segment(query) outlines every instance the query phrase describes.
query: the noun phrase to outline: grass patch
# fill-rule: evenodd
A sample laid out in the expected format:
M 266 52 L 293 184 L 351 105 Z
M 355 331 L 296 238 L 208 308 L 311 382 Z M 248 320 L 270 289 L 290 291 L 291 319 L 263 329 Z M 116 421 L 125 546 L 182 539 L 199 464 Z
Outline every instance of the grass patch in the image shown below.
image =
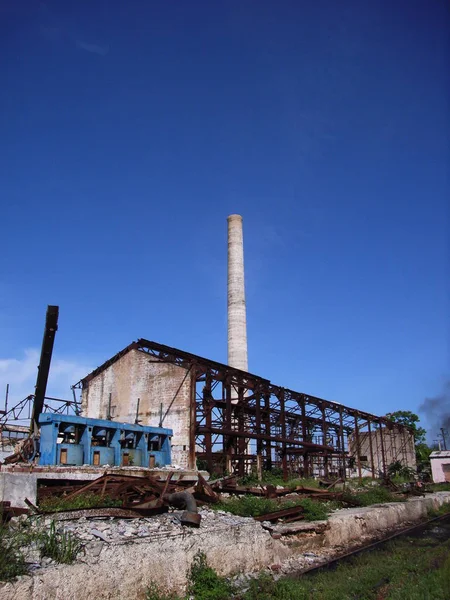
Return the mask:
M 434 491 L 450 491 L 450 483 L 448 482 L 444 483 L 439 483 L 431 484 L 429 487 Z
M 257 475 L 253 473 L 245 476 L 239 479 L 239 484 L 246 486 L 271 485 L 285 487 L 292 489 L 299 486 L 319 488 L 319 480 L 312 478 L 306 478 L 302 479 L 298 478 L 290 478 L 286 481 L 284 480 L 282 470 L 280 469 L 274 469 L 270 471 L 263 471 L 261 480 L 258 479 Z
M 70 510 L 78 510 L 91 508 L 110 507 L 118 507 L 122 506 L 122 501 L 111 498 L 108 496 L 103 496 L 87 493 L 70 499 L 66 499 L 63 497 L 52 497 L 50 496 L 41 500 L 39 504 L 39 507 L 42 512 L 58 512 Z
M 321 502 L 314 501 L 313 499 L 306 498 L 299 501 L 298 504 L 304 507 L 304 512 L 305 520 L 309 521 L 320 520 L 325 520 L 328 518 L 330 510 L 330 506 Z
M 48 557 L 59 563 L 69 564 L 74 562 L 82 546 L 81 541 L 69 532 L 58 532 L 53 521 L 49 529 L 45 529 L 41 525 L 36 526 L 27 520 L 16 524 L 7 524 L 0 526 L 0 581 L 7 581 L 28 572 L 27 559 L 30 550 L 37 551 L 39 558 Z
M 282 507 L 274 500 L 250 495 L 244 495 L 242 496 L 233 496 L 218 503 L 210 506 L 216 510 L 222 510 L 238 516 L 247 517 L 254 517 L 278 510 Z
M 382 486 L 371 486 L 371 488 L 364 491 L 356 492 L 348 492 L 344 493 L 343 500 L 347 500 L 351 503 L 361 506 L 369 506 L 375 504 L 393 502 L 402 502 L 406 500 L 395 495 L 388 489 Z
M 364 554 L 339 564 L 335 569 L 304 576 L 298 580 L 285 578 L 275 582 L 267 575 L 263 575 L 252 583 L 249 589 L 243 596 L 244 600 L 381 600 L 448 600 L 450 587 L 450 539 L 442 545 L 437 545 L 431 540 L 424 538 L 417 539 L 408 538 L 389 543 L 382 549 Z
M 246 495 L 241 496 L 233 496 L 210 507 L 218 510 L 222 510 L 238 516 L 249 517 L 258 517 L 265 514 L 287 508 L 298 506 L 304 507 L 304 519 L 310 521 L 315 520 L 326 520 L 331 509 L 326 504 L 307 498 L 296 500 L 286 500 L 278 502 L 272 499 L 268 499 L 256 496 Z

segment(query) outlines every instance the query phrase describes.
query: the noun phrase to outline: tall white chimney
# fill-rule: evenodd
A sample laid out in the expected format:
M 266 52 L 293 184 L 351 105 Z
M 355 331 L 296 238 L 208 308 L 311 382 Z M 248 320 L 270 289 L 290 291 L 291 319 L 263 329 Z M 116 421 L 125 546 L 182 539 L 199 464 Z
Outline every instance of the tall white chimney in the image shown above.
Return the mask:
M 230 215 L 228 218 L 228 362 L 229 366 L 248 372 L 247 334 L 244 269 L 243 238 L 242 216 L 238 215 Z

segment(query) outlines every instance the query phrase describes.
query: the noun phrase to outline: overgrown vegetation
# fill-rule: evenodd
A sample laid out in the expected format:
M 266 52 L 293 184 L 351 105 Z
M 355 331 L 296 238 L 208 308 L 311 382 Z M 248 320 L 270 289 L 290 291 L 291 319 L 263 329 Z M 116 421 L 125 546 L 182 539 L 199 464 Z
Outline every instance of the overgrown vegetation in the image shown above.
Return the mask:
M 226 511 L 238 516 L 249 517 L 257 517 L 272 512 L 286 508 L 301 506 L 304 508 L 304 519 L 310 521 L 315 520 L 325 520 L 329 515 L 330 507 L 323 503 L 307 498 L 296 500 L 287 500 L 280 502 L 270 499 L 248 495 L 241 496 L 233 496 L 217 504 L 212 506 L 214 509 Z
M 409 481 L 413 480 L 416 474 L 415 469 L 408 467 L 403 465 L 401 461 L 397 460 L 390 464 L 388 468 L 388 473 L 389 477 L 393 479 L 398 478 L 406 480 L 404 481 Z
M 400 502 L 404 501 L 404 498 L 395 495 L 388 489 L 380 485 L 376 485 L 359 492 L 351 491 L 353 492 L 348 491 L 344 493 L 343 500 L 355 505 L 362 506 L 369 506 L 375 504 L 393 502 Z
M 20 548 L 20 539 L 12 533 L 9 527 L 5 525 L 0 525 L 0 581 L 7 581 L 27 572 L 26 563 Z
M 433 491 L 450 491 L 450 482 L 445 482 L 447 483 L 441 483 L 431 484 L 430 488 L 431 487 Z
M 209 566 L 204 553 L 198 553 L 194 559 L 190 572 L 186 600 L 228 600 L 233 598 L 237 600 L 448 600 L 450 587 L 450 540 L 441 541 L 428 535 L 418 538 L 403 538 L 387 544 L 378 550 L 367 552 L 340 563 L 334 569 L 303 575 L 300 579 L 282 578 L 275 582 L 268 573 L 263 573 L 257 578 L 251 581 L 246 592 L 240 592 L 233 588 L 226 578 L 221 577 Z M 153 584 L 147 589 L 146 600 L 183 600 L 179 596 L 162 592 Z
M 27 573 L 27 555 L 30 550 L 36 551 L 41 558 L 48 557 L 59 563 L 70 564 L 75 560 L 83 545 L 71 532 L 58 532 L 53 520 L 48 530 L 40 525 L 31 524 L 29 520 L 13 524 L 7 524 L 0 526 L 0 581 L 8 581 L 20 575 Z
M 72 534 L 69 532 L 58 532 L 56 529 L 55 522 L 52 521 L 49 529 L 40 533 L 40 539 L 41 555 L 44 557 L 49 557 L 59 563 L 70 564 L 75 560 L 82 546 L 81 542 Z
M 275 500 L 249 495 L 244 495 L 242 496 L 233 496 L 228 499 L 225 499 L 215 505 L 211 505 L 211 508 L 218 510 L 222 510 L 238 516 L 249 517 L 256 517 L 267 513 L 276 511 L 280 508 Z
M 190 570 L 188 578 L 188 594 L 187 598 L 192 598 L 196 600 L 228 600 L 234 597 L 234 589 L 231 583 L 225 578 L 218 575 L 214 569 L 209 566 L 205 554 L 199 550 L 194 557 Z M 153 581 L 148 587 L 146 591 L 145 600 L 182 600 L 182 598 L 173 593 L 168 592 L 161 590 Z
M 441 545 L 428 538 L 413 539 L 409 538 L 387 544 L 383 549 L 360 555 L 348 561 L 341 563 L 334 569 L 304 576 L 299 580 L 285 578 L 275 582 L 268 575 L 263 575 L 251 583 L 249 590 L 241 598 L 245 600 L 404 600 L 448 600 L 450 587 L 450 540 Z
M 227 600 L 232 597 L 233 587 L 227 579 L 218 575 L 215 570 L 210 567 L 207 562 L 206 555 L 202 552 L 197 552 L 191 566 L 188 583 L 188 594 L 197 600 Z
M 39 504 L 39 507 L 42 512 L 57 512 L 71 510 L 76 510 L 103 507 L 118 507 L 122 506 L 122 502 L 120 500 L 114 499 L 108 496 L 103 496 L 88 493 L 67 499 L 63 497 L 58 497 L 50 496 L 41 500 Z
M 246 486 L 269 485 L 286 487 L 293 489 L 296 487 L 301 486 L 318 488 L 319 484 L 318 480 L 313 478 L 306 478 L 302 479 L 298 478 L 289 478 L 286 482 L 284 479 L 282 470 L 278 468 L 274 468 L 271 470 L 267 470 L 263 471 L 261 480 L 259 480 L 256 473 L 252 473 L 241 478 L 240 480 L 240 484 Z

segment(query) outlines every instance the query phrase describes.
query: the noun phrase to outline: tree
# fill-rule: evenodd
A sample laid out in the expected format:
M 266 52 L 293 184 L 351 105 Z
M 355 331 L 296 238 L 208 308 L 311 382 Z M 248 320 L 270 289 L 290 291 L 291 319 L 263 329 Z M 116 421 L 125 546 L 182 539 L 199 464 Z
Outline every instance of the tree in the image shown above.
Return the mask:
M 418 424 L 420 421 L 419 417 L 414 413 L 410 411 L 396 411 L 391 413 L 387 413 L 386 417 L 392 421 L 399 423 L 408 427 L 413 430 L 414 438 L 416 446 L 420 444 L 426 444 L 425 440 L 426 436 L 426 431 L 423 427 L 419 427 Z

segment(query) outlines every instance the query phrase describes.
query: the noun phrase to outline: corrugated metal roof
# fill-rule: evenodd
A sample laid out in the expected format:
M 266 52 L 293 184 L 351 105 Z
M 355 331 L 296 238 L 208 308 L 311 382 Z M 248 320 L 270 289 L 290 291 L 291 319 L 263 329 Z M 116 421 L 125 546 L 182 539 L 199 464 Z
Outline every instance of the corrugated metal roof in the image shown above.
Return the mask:
M 450 450 L 444 450 L 442 451 L 433 451 L 430 456 L 430 459 L 437 458 L 435 459 L 449 458 L 450 460 Z

